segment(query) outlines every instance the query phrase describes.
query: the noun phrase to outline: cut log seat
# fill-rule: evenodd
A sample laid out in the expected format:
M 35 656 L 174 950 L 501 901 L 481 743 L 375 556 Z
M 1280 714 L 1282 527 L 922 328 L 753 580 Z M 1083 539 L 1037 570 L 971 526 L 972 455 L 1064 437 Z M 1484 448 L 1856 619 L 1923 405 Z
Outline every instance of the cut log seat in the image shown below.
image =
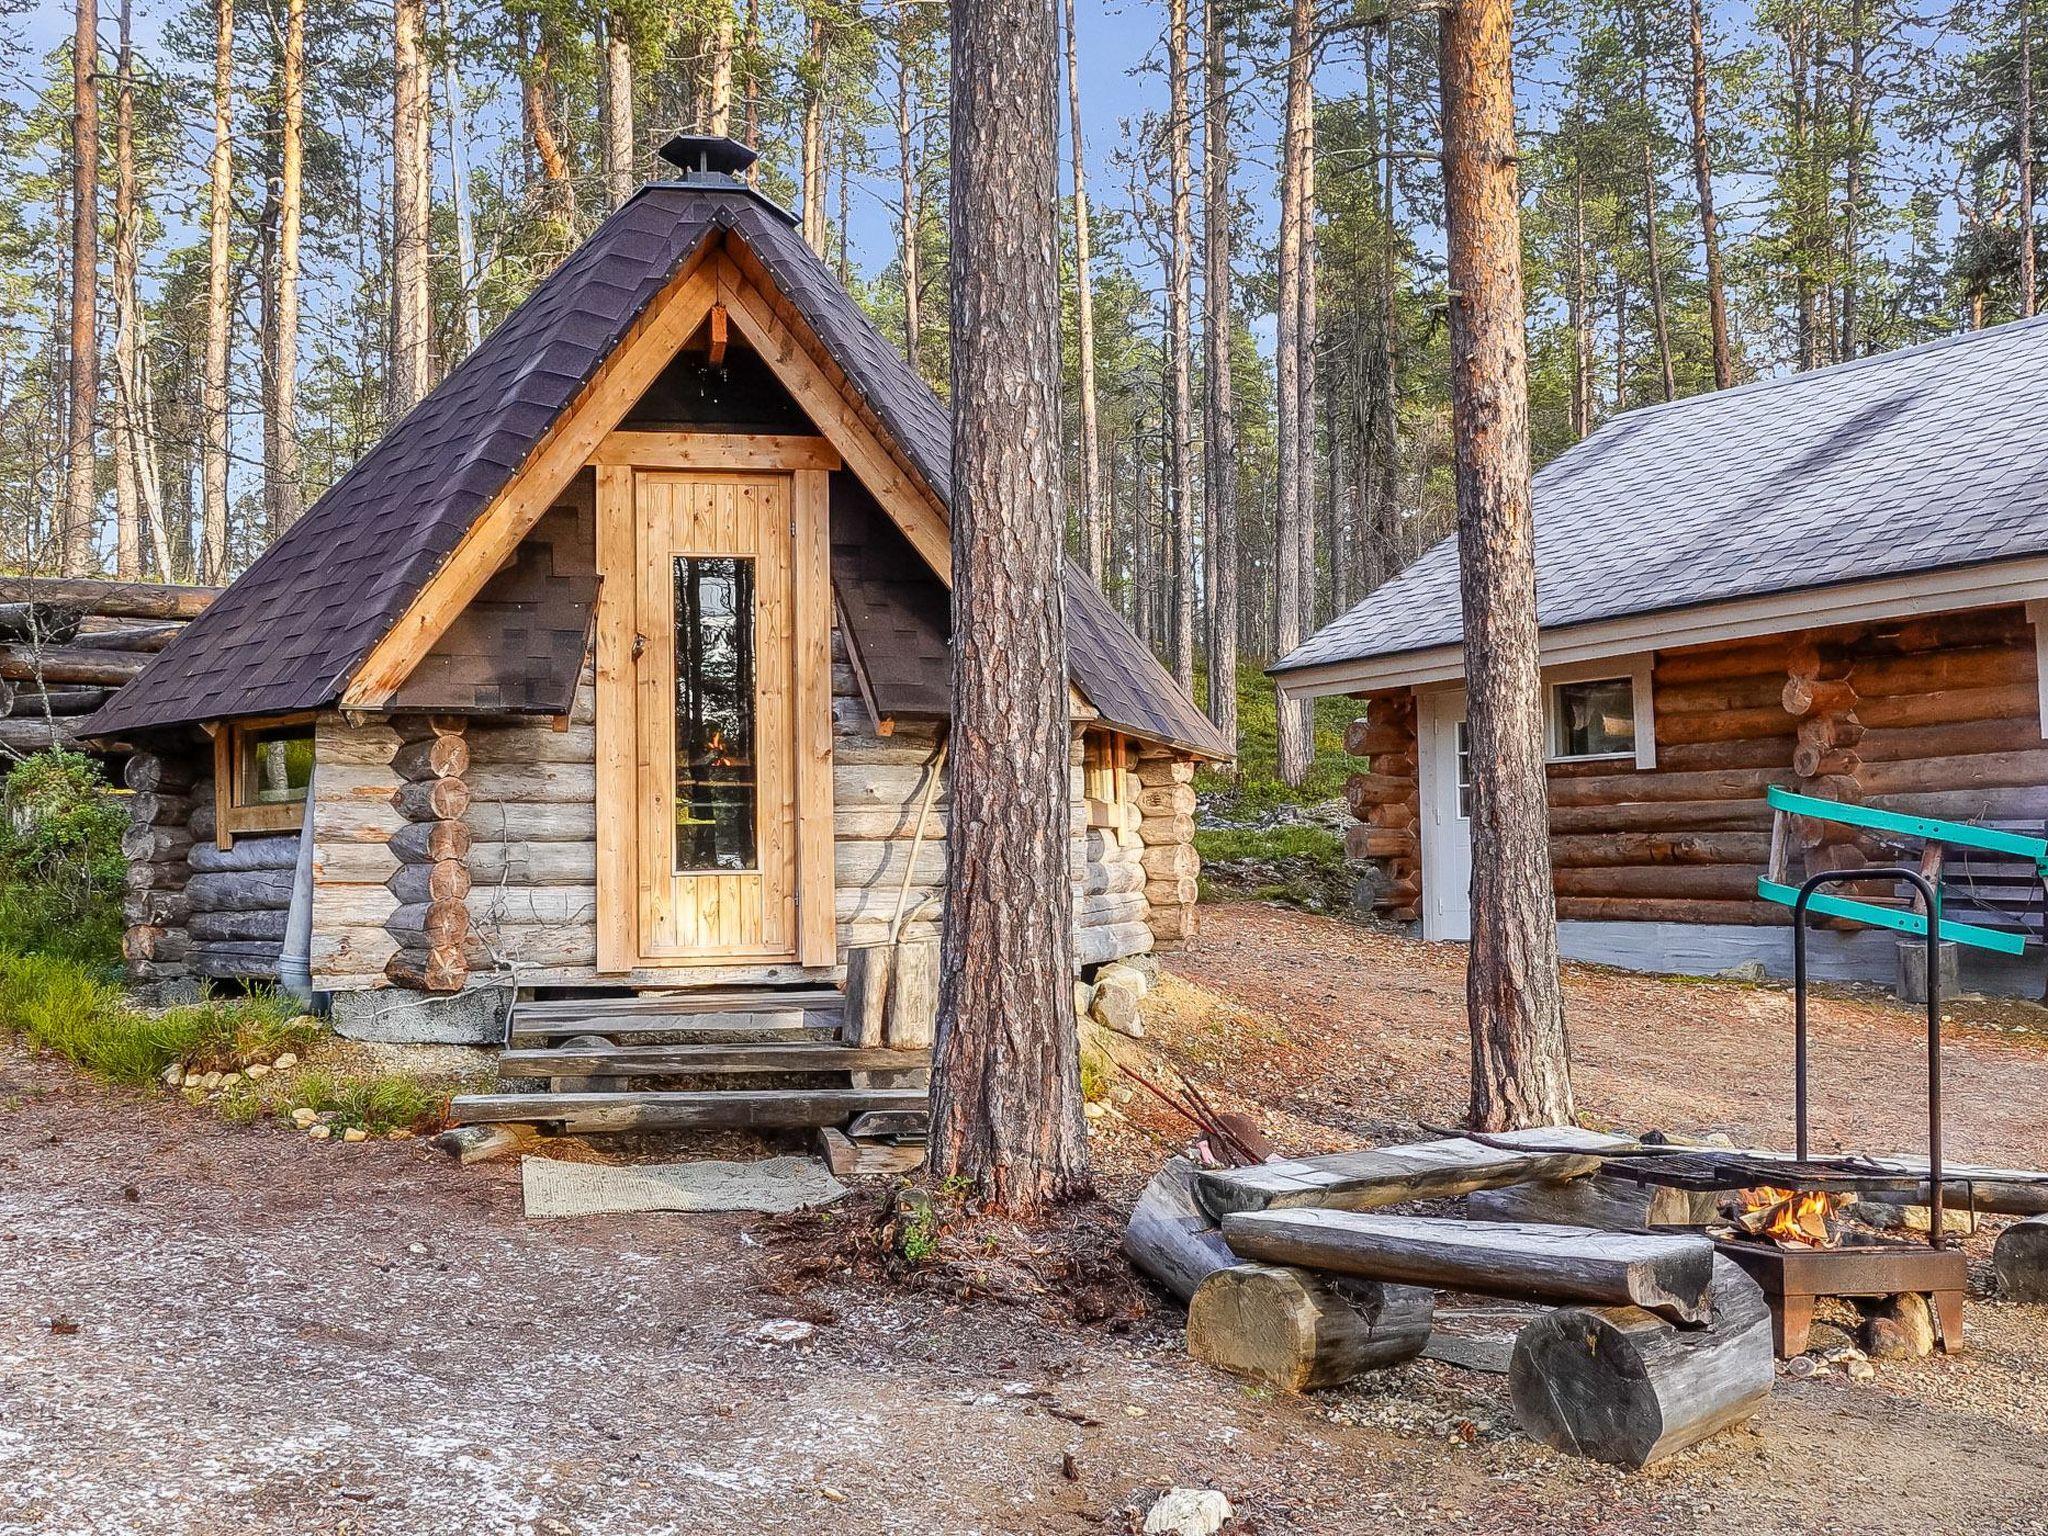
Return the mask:
M 1417 1357 L 1430 1339 L 1435 1293 L 1429 1289 L 1314 1274 L 1300 1268 L 1236 1263 L 1204 1278 L 1191 1299 L 1186 1332 L 1192 1358 L 1293 1393 L 1341 1384 L 1364 1371 L 1400 1364 Z
M 1195 1189 L 1197 1170 L 1186 1157 L 1170 1158 L 1142 1193 L 1129 1219 L 1122 1246 L 1131 1263 L 1186 1304 L 1207 1276 L 1239 1262 L 1216 1229 L 1215 1221 L 1197 1203 Z
M 1713 1267 L 1713 1247 L 1705 1237 L 1606 1232 L 1588 1228 L 1532 1224 L 1477 1222 L 1320 1209 L 1236 1213 L 1222 1218 L 1224 1242 L 1240 1257 L 1398 1283 L 1524 1299 L 1634 1305 L 1676 1322 L 1703 1322 Z
M 1770 1314 L 1760 1287 L 1726 1258 L 1715 1257 L 1708 1300 L 1712 1316 L 1707 1327 L 1679 1329 L 1638 1307 L 1567 1308 L 1543 1315 L 1520 1331 L 1510 1360 L 1509 1381 L 1517 1422 L 1529 1436 L 1564 1452 L 1636 1469 L 1662 1460 L 1753 1414 L 1770 1395 L 1775 1373 Z
M 1303 1207 L 1370 1210 L 1421 1198 L 1446 1198 L 1533 1180 L 1581 1177 L 1599 1170 L 1598 1151 L 1628 1145 L 1625 1139 L 1566 1127 L 1509 1132 L 1488 1140 L 1514 1143 L 1513 1149 L 1457 1138 L 1269 1163 L 1247 1168 L 1206 1171 L 1199 1175 L 1198 1196 L 1211 1214 Z
M 1994 1250 L 1994 1267 L 2002 1293 L 2015 1301 L 2048 1302 L 2048 1216 L 2035 1216 L 2012 1225 L 1998 1237 Z

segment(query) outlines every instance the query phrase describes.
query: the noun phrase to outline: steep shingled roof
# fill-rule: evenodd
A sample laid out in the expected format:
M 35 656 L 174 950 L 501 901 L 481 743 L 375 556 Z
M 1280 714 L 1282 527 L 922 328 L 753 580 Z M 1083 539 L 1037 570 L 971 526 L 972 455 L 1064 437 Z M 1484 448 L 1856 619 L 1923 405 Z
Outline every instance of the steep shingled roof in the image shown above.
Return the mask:
M 2048 394 L 2048 317 L 1623 414 L 1547 465 L 1533 481 L 1540 624 L 1546 629 L 2048 553 L 2048 440 L 2038 421 Z M 1450 538 L 1273 666 L 1275 673 L 1432 650 L 1463 639 L 1456 540 Z
M 878 332 L 779 212 L 746 190 L 659 182 L 643 188 L 607 220 L 430 395 L 406 415 L 208 610 L 82 726 L 91 735 L 123 735 L 186 723 L 315 709 L 335 703 L 358 666 L 577 397 L 668 281 L 720 231 L 752 252 L 813 335 L 941 502 L 950 501 L 950 417 L 945 407 Z M 1066 582 L 1074 680 L 1110 726 L 1207 755 L 1228 755 L 1218 734 L 1086 577 L 1070 566 Z

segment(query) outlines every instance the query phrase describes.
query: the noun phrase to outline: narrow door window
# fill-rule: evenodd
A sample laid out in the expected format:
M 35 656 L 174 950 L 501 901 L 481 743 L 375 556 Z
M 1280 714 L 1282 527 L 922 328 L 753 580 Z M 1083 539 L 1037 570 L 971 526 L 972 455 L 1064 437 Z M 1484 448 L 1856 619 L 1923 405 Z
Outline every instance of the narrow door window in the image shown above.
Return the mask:
M 676 799 L 675 867 L 678 873 L 751 870 L 757 866 L 757 816 L 754 562 L 746 557 L 680 557 L 675 559 Z

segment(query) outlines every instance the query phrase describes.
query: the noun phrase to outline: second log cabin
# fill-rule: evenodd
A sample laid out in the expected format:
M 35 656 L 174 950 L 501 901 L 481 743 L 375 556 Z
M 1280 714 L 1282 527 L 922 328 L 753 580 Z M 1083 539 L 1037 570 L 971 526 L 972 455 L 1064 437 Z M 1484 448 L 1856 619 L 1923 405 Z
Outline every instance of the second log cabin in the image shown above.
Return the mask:
M 1789 913 L 1755 897 L 1771 851 L 1766 786 L 2041 834 L 2048 823 L 2048 444 L 2033 417 L 2048 388 L 2048 322 L 2036 320 L 1624 414 L 1546 466 L 1533 481 L 1551 854 L 1563 953 L 1643 969 L 1710 972 L 1757 961 L 1778 974 L 1790 965 Z M 1434 939 L 1468 936 L 1473 777 L 1467 748 L 1457 547 L 1450 538 L 1273 667 L 1286 696 L 1353 695 L 1364 705 L 1348 733 L 1353 856 L 1379 865 L 1378 910 Z M 1951 913 L 2043 938 L 2044 892 L 2030 870 L 1981 862 L 1948 870 L 1943 900 Z M 1819 974 L 1890 981 L 1896 957 L 1890 934 L 1840 931 L 1817 937 Z M 1892 862 L 1901 851 L 1844 830 L 1796 825 L 1795 871 Z M 1963 980 L 1978 987 L 2040 995 L 2043 967 L 2035 944 L 2022 959 L 1966 954 Z

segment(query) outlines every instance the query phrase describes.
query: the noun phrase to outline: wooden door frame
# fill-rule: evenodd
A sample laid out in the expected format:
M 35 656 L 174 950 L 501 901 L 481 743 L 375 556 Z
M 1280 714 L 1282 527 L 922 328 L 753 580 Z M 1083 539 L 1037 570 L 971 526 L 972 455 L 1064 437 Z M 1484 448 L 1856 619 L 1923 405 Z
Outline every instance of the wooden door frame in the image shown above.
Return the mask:
M 635 486 L 638 470 L 791 475 L 792 557 L 791 582 L 793 700 L 791 744 L 796 790 L 797 965 L 809 968 L 831 967 L 837 959 L 833 890 L 833 833 L 828 475 L 839 463 L 837 452 L 821 438 L 735 434 L 626 432 L 608 435 L 595 457 L 597 485 L 596 717 L 597 970 L 602 974 L 748 964 L 725 954 L 694 959 L 642 958 L 640 939 L 640 851 L 635 817 L 638 716 L 635 669 L 638 550 Z

